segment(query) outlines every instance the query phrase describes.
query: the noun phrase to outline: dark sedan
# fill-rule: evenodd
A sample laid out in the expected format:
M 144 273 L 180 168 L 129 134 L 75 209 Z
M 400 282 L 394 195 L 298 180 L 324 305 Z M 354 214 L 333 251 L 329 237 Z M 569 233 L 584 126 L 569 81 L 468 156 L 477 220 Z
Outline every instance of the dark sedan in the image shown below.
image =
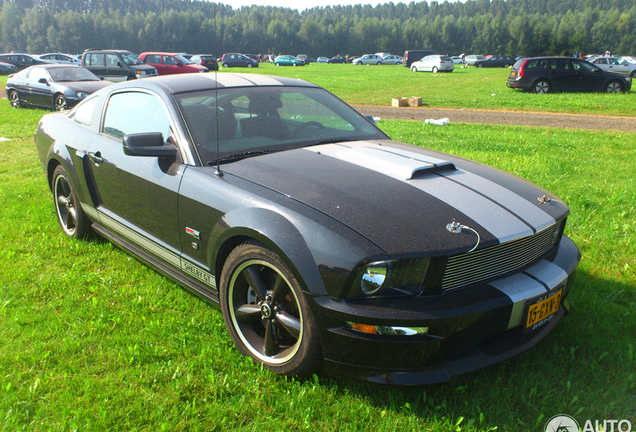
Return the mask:
M 70 112 L 44 115 L 34 139 L 52 194 L 57 219 L 64 234 L 78 239 L 98 233 L 221 309 L 226 326 L 239 351 L 277 374 L 308 376 L 324 365 L 329 373 L 385 384 L 410 385 L 447 381 L 453 376 L 505 360 L 537 344 L 569 310 L 566 301 L 580 257 L 577 247 L 564 233 L 569 208 L 554 195 L 526 181 L 472 161 L 391 140 L 370 121 L 328 91 L 302 80 L 259 75 L 226 73 L 167 76 L 118 84 L 97 92 Z
M 0 75 L 7 75 L 12 74 L 16 72 L 18 72 L 18 68 L 14 65 L 9 63 L 0 62 Z
M 53 62 L 42 60 L 34 56 L 28 54 L 22 53 L 7 53 L 3 54 L 0 54 L 0 62 L 12 64 L 17 67 L 18 71 L 34 65 L 52 64 Z
M 507 87 L 542 94 L 552 92 L 603 92 L 614 93 L 630 91 L 633 82 L 630 77 L 617 73 L 605 71 L 584 60 L 567 57 L 537 57 L 535 58 L 522 58 L 513 65 L 507 83 Z
M 474 61 L 473 65 L 478 68 L 489 67 L 502 67 L 507 68 L 515 64 L 516 60 L 513 56 L 507 56 L 495 55 L 482 60 L 478 60 Z
M 69 109 L 94 92 L 111 84 L 98 78 L 89 71 L 81 67 L 70 65 L 53 64 L 49 65 L 33 66 L 11 76 L 7 81 L 6 92 L 12 107 L 30 106 L 51 109 L 59 111 Z
M 211 71 L 218 71 L 219 69 L 218 63 L 216 58 L 212 55 L 206 54 L 199 54 L 191 56 L 190 60 L 193 63 L 198 64 L 207 68 Z
M 340 56 L 336 56 L 334 57 L 333 57 L 328 60 L 327 59 L 327 63 L 347 63 L 347 59 L 344 57 Z

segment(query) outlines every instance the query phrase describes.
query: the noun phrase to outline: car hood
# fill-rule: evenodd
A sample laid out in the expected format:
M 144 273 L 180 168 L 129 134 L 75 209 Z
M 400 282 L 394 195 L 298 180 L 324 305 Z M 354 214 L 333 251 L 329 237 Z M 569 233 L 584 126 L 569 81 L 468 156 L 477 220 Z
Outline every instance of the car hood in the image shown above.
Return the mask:
M 112 83 L 105 81 L 98 80 L 100 81 L 83 81 L 64 83 L 60 83 L 60 85 L 63 85 L 68 88 L 74 91 L 79 92 L 92 93 L 112 84 Z
M 545 229 L 567 214 L 568 209 L 557 197 L 523 179 L 475 162 L 389 140 L 369 142 L 352 142 L 314 146 L 246 159 L 225 166 L 224 171 L 284 195 L 333 218 L 364 236 L 395 258 L 417 254 L 442 255 L 466 252 L 479 243 L 479 248 L 515 240 Z M 470 228 L 459 233 L 452 230 L 453 221 Z

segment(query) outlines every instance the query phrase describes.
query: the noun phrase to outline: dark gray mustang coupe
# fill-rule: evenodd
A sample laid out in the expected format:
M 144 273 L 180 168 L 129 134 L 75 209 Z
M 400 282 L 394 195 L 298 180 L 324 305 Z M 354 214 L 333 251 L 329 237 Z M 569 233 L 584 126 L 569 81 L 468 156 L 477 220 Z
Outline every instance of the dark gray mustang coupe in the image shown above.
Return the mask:
M 391 140 L 366 118 L 321 87 L 299 80 L 257 75 L 225 73 L 161 77 L 112 85 L 89 96 L 70 112 L 45 115 L 34 136 L 61 228 L 70 237 L 83 238 L 95 231 L 220 309 L 237 349 L 276 373 L 304 376 L 324 365 L 329 373 L 383 384 L 416 385 L 445 381 L 453 376 L 496 363 L 530 348 L 547 335 L 567 311 L 567 297 L 580 255 L 574 243 L 563 234 L 569 209 L 556 196 L 519 178 L 471 161 Z

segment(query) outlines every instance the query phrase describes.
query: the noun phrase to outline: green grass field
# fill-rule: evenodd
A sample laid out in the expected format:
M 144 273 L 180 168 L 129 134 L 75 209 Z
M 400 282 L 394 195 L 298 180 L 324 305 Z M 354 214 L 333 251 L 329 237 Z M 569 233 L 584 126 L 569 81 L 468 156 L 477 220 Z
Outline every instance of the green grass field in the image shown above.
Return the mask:
M 393 138 L 474 159 L 524 177 L 559 195 L 573 210 L 566 232 L 578 245 L 583 256 L 570 298 L 573 308 L 550 335 L 530 351 L 495 366 L 453 379 L 450 383 L 411 389 L 391 389 L 331 378 L 323 373 L 302 381 L 278 377 L 254 365 L 234 348 L 219 312 L 105 241 L 77 242 L 64 237 L 56 222 L 51 195 L 35 152 L 32 135 L 43 110 L 12 110 L 6 100 L 0 100 L 0 137 L 12 138 L 0 143 L 0 286 L 0 431 L 262 431 L 266 430 L 357 431 L 543 431 L 547 420 L 557 414 L 572 414 L 582 426 L 585 420 L 628 419 L 636 430 L 636 228 L 635 134 L 487 125 L 452 124 L 442 127 L 407 121 L 381 121 L 378 125 Z M 309 66 L 280 70 L 321 84 L 351 103 L 373 103 L 366 92 L 377 85 L 365 82 L 356 69 Z M 378 82 L 411 96 L 401 80 L 417 80 L 440 92 L 430 73 L 410 77 L 406 68 L 381 67 L 396 77 L 385 76 Z M 626 108 L 629 95 L 575 95 L 581 106 L 613 102 Z M 497 98 L 466 94 L 463 101 L 480 106 Z M 509 100 L 539 100 L 538 96 L 503 90 Z M 472 80 L 494 80 L 486 71 L 467 69 Z M 556 105 L 570 106 L 569 95 L 549 95 Z M 337 75 L 357 82 L 348 86 L 338 82 Z M 370 82 L 376 71 L 360 67 Z M 462 75 L 453 73 L 437 81 L 461 79 Z M 267 73 L 280 72 L 272 66 L 258 70 Z M 379 100 L 392 93 L 390 89 L 378 93 Z M 455 94 L 457 107 L 463 105 L 460 93 Z M 434 98 L 444 107 L 442 93 Z

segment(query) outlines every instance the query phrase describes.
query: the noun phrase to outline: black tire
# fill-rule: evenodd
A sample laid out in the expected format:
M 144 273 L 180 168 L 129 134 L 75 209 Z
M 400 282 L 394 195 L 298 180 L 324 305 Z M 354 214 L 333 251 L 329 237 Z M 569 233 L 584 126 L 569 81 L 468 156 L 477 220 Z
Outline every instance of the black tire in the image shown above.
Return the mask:
M 276 62 L 278 63 L 275 63 L 275 66 L 278 67 L 280 66 L 280 63 Z
M 632 78 L 636 78 L 636 70 L 635 70 L 631 72 L 630 77 Z
M 255 363 L 261 364 L 277 374 L 284 375 L 307 376 L 319 369 L 323 361 L 322 353 L 316 324 L 306 298 L 293 274 L 278 255 L 255 242 L 247 242 L 235 248 L 227 258 L 221 274 L 219 294 L 224 321 L 235 344 L 241 353 L 252 358 Z
M 65 169 L 61 166 L 57 166 L 53 174 L 51 187 L 53 194 L 54 204 L 59 225 L 67 236 L 79 239 L 90 237 L 92 233 L 91 223 L 83 210 Z
M 61 94 L 57 94 L 54 98 L 54 109 L 57 111 L 63 111 L 68 109 L 67 101 L 66 100 L 65 96 Z
M 383 62 L 379 61 L 375 64 L 380 65 L 382 65 L 382 63 Z
M 21 106 L 18 92 L 14 90 L 11 90 L 8 95 L 8 98 L 11 104 L 12 108 L 20 108 Z
M 224 68 L 229 68 L 229 64 L 227 63 L 223 63 L 222 66 Z
M 611 80 L 613 81 L 608 82 L 604 90 L 608 93 L 616 93 L 623 92 L 624 90 L 622 83 L 616 80 Z
M 292 63 L 292 66 L 295 67 L 298 65 L 296 63 Z
M 127 81 L 131 81 L 137 78 L 134 76 L 128 76 L 127 79 Z
M 412 72 L 418 72 L 417 68 L 416 66 L 412 66 L 411 69 Z
M 478 69 L 479 68 L 483 68 L 483 64 L 482 63 L 478 63 L 480 64 L 477 64 Z
M 504 68 L 508 68 L 511 66 L 509 64 L 505 64 L 504 67 Z
M 551 89 L 550 83 L 547 80 L 541 79 L 535 82 L 532 87 L 533 92 L 538 94 L 542 94 L 549 93 Z
M 252 68 L 253 66 L 253 64 L 252 63 L 248 63 L 247 66 L 247 68 Z
M 432 69 L 432 73 L 438 73 L 438 71 L 439 71 L 437 67 L 434 66 Z

